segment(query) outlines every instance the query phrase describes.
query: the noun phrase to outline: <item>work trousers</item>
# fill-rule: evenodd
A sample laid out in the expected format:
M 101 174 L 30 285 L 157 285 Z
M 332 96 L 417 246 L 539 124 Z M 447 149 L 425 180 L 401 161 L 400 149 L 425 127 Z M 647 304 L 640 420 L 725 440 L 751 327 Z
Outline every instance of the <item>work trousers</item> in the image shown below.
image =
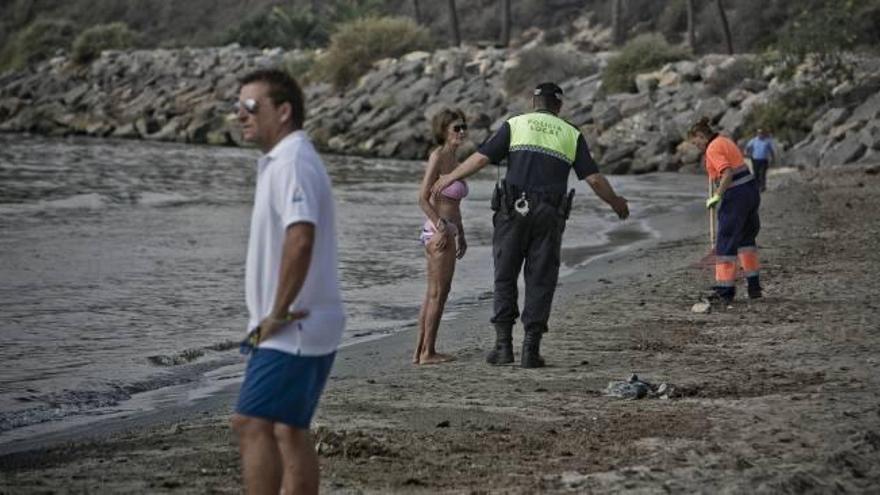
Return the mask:
M 502 208 L 493 215 L 493 250 L 495 279 L 494 294 L 494 315 L 491 321 L 497 325 L 513 325 L 515 320 L 519 316 L 517 283 L 520 272 L 524 266 L 525 298 L 521 321 L 527 332 L 534 331 L 546 332 L 557 281 L 561 256 L 561 243 L 565 225 L 565 218 L 559 207 L 547 202 L 531 204 L 529 213 L 524 217 L 512 209 Z
M 750 287 L 758 287 L 759 262 L 756 238 L 760 230 L 760 221 L 758 212 L 760 204 L 760 196 L 757 182 L 753 180 L 726 190 L 718 210 L 718 229 L 715 249 L 716 259 L 716 291 L 726 297 L 731 297 L 735 294 L 736 264 L 738 257 Z

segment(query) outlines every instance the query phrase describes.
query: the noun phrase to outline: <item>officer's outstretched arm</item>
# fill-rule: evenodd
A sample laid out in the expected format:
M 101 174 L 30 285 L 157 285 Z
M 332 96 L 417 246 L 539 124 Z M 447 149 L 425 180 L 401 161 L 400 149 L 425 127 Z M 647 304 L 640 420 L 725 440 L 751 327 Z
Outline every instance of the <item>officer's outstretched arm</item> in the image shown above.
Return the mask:
M 472 175 L 487 165 L 490 161 L 488 157 L 479 152 L 475 152 L 451 172 L 445 175 L 440 175 L 432 188 L 432 192 L 434 195 L 438 194 L 450 184 L 456 180 L 462 179 Z
M 621 196 L 617 195 L 612 186 L 601 173 L 595 173 L 586 177 L 585 180 L 597 196 L 611 206 L 620 219 L 626 219 L 629 215 L 627 200 Z

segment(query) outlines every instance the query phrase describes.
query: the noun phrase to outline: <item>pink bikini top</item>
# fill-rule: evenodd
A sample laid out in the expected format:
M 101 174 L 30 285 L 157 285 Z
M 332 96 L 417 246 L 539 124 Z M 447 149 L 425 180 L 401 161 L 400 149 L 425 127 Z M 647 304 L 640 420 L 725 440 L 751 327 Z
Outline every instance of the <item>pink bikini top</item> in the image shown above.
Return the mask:
M 460 180 L 456 180 L 450 184 L 444 189 L 440 193 L 447 198 L 455 200 L 460 200 L 464 198 L 468 195 L 468 187 L 465 181 Z

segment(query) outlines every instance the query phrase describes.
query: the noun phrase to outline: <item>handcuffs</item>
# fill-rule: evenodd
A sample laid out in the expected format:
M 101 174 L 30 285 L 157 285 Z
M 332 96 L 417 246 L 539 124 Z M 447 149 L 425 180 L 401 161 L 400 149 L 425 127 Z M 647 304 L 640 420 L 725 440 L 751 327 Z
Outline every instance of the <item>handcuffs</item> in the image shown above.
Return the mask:
M 527 216 L 530 210 L 530 206 L 525 192 L 521 193 L 521 197 L 516 200 L 513 205 L 516 212 L 523 216 Z

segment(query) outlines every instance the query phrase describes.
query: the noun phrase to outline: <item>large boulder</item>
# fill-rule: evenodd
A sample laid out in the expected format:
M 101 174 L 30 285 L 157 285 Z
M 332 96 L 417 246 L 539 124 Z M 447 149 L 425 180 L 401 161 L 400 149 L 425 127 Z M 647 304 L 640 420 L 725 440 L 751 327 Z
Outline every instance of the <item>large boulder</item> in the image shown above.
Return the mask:
M 397 103 L 409 109 L 415 109 L 421 107 L 434 95 L 439 88 L 439 81 L 433 78 L 420 78 L 415 83 L 408 87 L 402 89 L 397 95 Z
M 562 83 L 560 85 L 564 92 L 565 105 L 570 105 L 570 102 L 580 102 L 592 105 L 599 90 L 601 83 L 601 74 L 595 74 L 582 78 L 573 79 Z
M 860 105 L 868 100 L 880 91 L 880 74 L 875 73 L 867 78 L 857 82 L 851 81 L 845 81 L 832 89 L 831 93 L 834 99 L 833 105 L 843 107 L 851 107 Z
M 719 127 L 735 138 L 735 139 L 740 137 L 745 121 L 746 113 L 736 108 L 730 108 L 724 115 L 718 123 Z
M 157 132 L 162 128 L 159 122 L 151 116 L 142 116 L 133 123 L 139 136 L 146 137 Z
M 209 143 L 209 136 L 213 132 L 224 128 L 226 119 L 222 116 L 213 114 L 210 110 L 206 110 L 196 115 L 188 124 L 183 132 L 186 141 L 192 143 Z M 222 134 L 223 144 L 226 144 L 225 134 Z M 212 138 L 217 139 L 216 133 Z
M 111 134 L 112 137 L 117 138 L 124 138 L 128 139 L 139 138 L 140 136 L 135 127 L 133 123 L 128 123 L 114 129 L 114 130 Z
M 788 166 L 814 168 L 820 165 L 819 159 L 823 143 L 814 141 L 804 141 L 796 145 L 786 156 L 784 164 Z
M 688 131 L 695 121 L 695 113 L 691 111 L 675 112 L 671 115 L 662 115 L 659 121 L 659 128 L 668 143 L 677 144 L 686 138 Z
M 818 119 L 814 123 L 812 127 L 812 132 L 815 134 L 823 134 L 846 121 L 851 112 L 845 108 L 831 108 Z
M 728 93 L 725 97 L 725 102 L 730 106 L 737 107 L 741 106 L 739 105 L 754 93 L 747 91 L 747 90 L 739 88 L 735 88 Z
M 697 164 L 701 164 L 702 151 L 688 141 L 683 141 L 676 147 L 676 153 L 677 161 L 686 166 Z
M 875 119 L 880 117 L 880 92 L 873 95 L 866 101 L 860 105 L 854 110 L 850 120 L 866 121 Z
M 822 155 L 821 160 L 823 165 L 829 166 L 842 165 L 854 162 L 863 156 L 867 148 L 861 141 L 858 134 L 851 134 L 835 146 L 829 151 Z
M 660 76 L 660 72 L 651 72 L 649 73 L 644 73 L 636 75 L 635 79 L 635 83 L 638 93 L 643 94 L 652 92 L 659 86 Z
M 69 90 L 62 96 L 62 100 L 67 107 L 76 107 L 80 101 L 91 89 L 89 84 L 85 83 L 82 83 Z
M 641 93 L 642 94 L 631 95 L 627 95 L 618 99 L 621 115 L 626 118 L 648 110 L 652 105 L 652 101 L 649 94 Z
M 674 71 L 680 75 L 683 80 L 688 81 L 698 81 L 701 77 L 700 70 L 697 62 L 689 60 L 683 60 L 685 61 L 674 62 L 673 67 Z
M 602 153 L 602 161 L 608 163 L 614 163 L 629 158 L 633 157 L 635 153 L 639 148 L 637 144 L 633 143 L 620 143 Z
M 145 139 L 160 141 L 176 141 L 178 138 L 178 132 L 181 128 L 185 128 L 187 123 L 185 118 L 178 116 L 176 116 L 167 121 L 163 127 L 153 134 L 144 135 Z
M 746 78 L 739 83 L 738 87 L 749 92 L 754 93 L 759 93 L 767 89 L 769 85 L 765 81 L 757 79 L 750 78 Z
M 851 119 L 843 124 L 831 128 L 827 135 L 834 141 L 838 141 L 849 135 L 855 133 L 863 127 L 864 123 L 863 121 L 856 119 Z
M 680 86 L 684 80 L 681 74 L 673 70 L 661 70 L 658 78 L 657 87 L 662 88 L 672 88 L 674 89 Z
M 24 106 L 24 102 L 20 99 L 16 97 L 7 97 L 0 99 L 0 123 L 16 113 Z
M 717 122 L 724 115 L 728 109 L 728 104 L 720 97 L 714 96 L 701 100 L 696 107 L 696 114 L 701 117 L 709 117 L 713 123 Z
M 658 170 L 662 165 L 669 160 L 668 147 L 665 137 L 659 132 L 644 134 L 644 142 L 636 149 L 630 170 L 630 173 L 637 174 L 652 172 Z
M 599 125 L 601 129 L 607 129 L 613 126 L 623 118 L 622 114 L 617 103 L 611 101 L 605 100 L 603 101 L 599 101 L 594 104 L 592 109 L 593 121 Z
M 563 112 L 562 117 L 579 127 L 583 125 L 593 123 L 592 105 L 589 103 L 584 104 L 580 102 L 576 102 L 571 108 L 563 108 Z
M 868 148 L 875 150 L 880 150 L 880 121 L 875 120 L 868 123 L 860 132 L 860 142 Z

